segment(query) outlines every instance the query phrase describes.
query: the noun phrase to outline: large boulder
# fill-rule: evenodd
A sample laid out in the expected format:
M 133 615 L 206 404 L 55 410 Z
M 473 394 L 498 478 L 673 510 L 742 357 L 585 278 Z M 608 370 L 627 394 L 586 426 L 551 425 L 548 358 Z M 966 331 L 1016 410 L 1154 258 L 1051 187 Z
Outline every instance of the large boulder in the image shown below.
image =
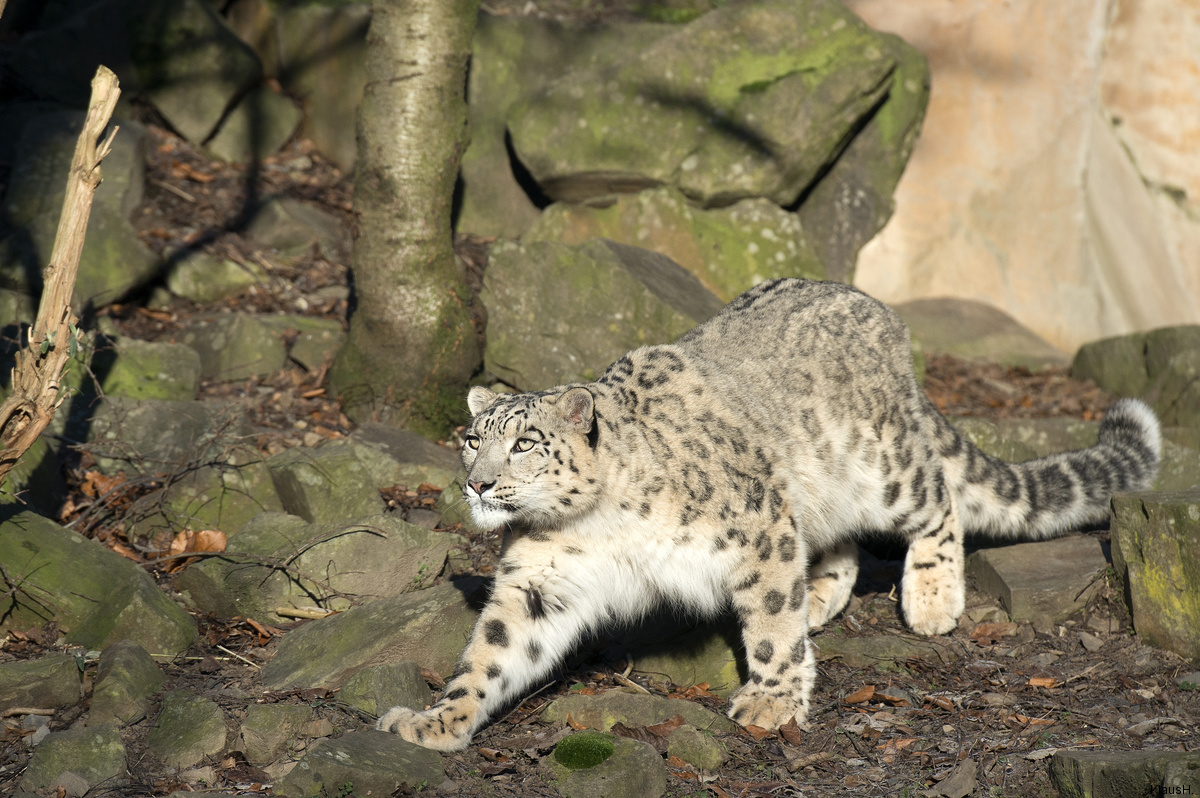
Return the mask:
M 224 617 L 243 616 L 274 624 L 286 620 L 276 613 L 279 608 L 310 607 L 318 602 L 331 610 L 343 610 L 358 602 L 419 590 L 433 581 L 442 571 L 451 543 L 460 541 L 457 536 L 434 532 L 386 516 L 374 516 L 332 527 L 322 524 L 307 524 L 300 518 L 278 513 L 263 513 L 229 538 L 225 555 L 189 566 L 177 579 L 178 589 L 199 609 Z
M 519 162 L 514 161 L 507 138 L 508 111 L 521 99 L 562 75 L 565 70 L 606 68 L 629 59 L 674 29 L 668 26 L 650 23 L 617 23 L 602 25 L 581 25 L 514 15 L 496 16 L 482 12 L 476 29 L 468 87 L 472 142 L 464 154 L 461 168 L 462 204 L 457 217 L 458 231 L 507 238 L 518 238 L 538 218 L 538 208 L 528 192 L 537 190 Z
M 275 657 L 261 672 L 262 683 L 270 689 L 321 687 L 330 688 L 341 686 L 357 671 L 372 666 L 410 661 L 448 676 L 462 651 L 478 616 L 478 608 L 485 597 L 483 580 L 472 577 L 415 592 L 378 600 L 305 625 L 291 632 L 281 640 Z
M 522 242 L 553 241 L 577 245 L 594 238 L 603 238 L 661 253 L 691 272 L 711 292 L 725 302 L 770 277 L 826 278 L 825 269 L 809 242 L 798 216 L 760 198 L 741 200 L 727 207 L 706 210 L 694 207 L 676 188 L 660 187 L 629 195 L 618 195 L 609 203 L 556 203 L 548 207 L 522 238 Z
M 190 142 L 199 145 L 210 137 L 225 118 L 232 102 L 261 78 L 262 68 L 256 54 L 236 36 L 212 5 L 202 0 L 155 0 L 141 3 L 140 11 L 130 19 L 130 53 L 143 93 L 174 129 Z
M 702 205 L 724 205 L 746 197 L 765 197 L 784 207 L 795 203 L 890 91 L 897 64 L 890 47 L 838 2 L 818 0 L 800 3 L 771 0 L 759 3 L 727 5 L 703 16 L 612 66 L 574 70 L 517 105 L 510 113 L 511 143 L 524 165 L 551 198 L 577 201 L 594 196 L 663 184 L 673 184 Z
M 260 0 L 237 0 L 226 7 L 226 15 L 231 26 L 261 57 L 265 72 L 279 81 L 288 94 L 301 100 L 305 115 L 299 135 L 314 142 L 320 152 L 346 172 L 352 172 L 356 159 L 355 118 L 365 85 L 366 36 L 370 21 L 370 3 L 322 3 L 282 4 Z
M 153 579 L 135 563 L 80 535 L 29 512 L 19 514 L 0 524 L 0 562 L 6 563 L 10 578 L 22 580 L 20 589 L 0 600 L 0 630 L 16 629 L 21 630 L 55 619 L 69 640 L 97 650 L 122 639 L 136 642 L 152 654 L 176 655 L 188 649 L 197 629 L 191 617 L 156 586 Z
M 1081 379 L 1092 379 L 1104 389 L 1121 396 L 1141 396 L 1153 405 L 1164 424 L 1200 428 L 1200 325 L 1183 325 L 1156 329 L 1152 331 L 1108 338 L 1086 344 L 1079 349 L 1072 364 L 1072 375 Z
M 48 264 L 58 226 L 70 166 L 84 117 L 82 112 L 65 111 L 37 116 L 24 125 L 4 201 L 6 243 L 0 257 L 0 284 L 27 292 L 40 291 L 42 270 Z M 154 276 L 159 261 L 139 239 L 128 217 L 141 199 L 143 190 L 145 130 L 135 122 L 122 121 L 111 151 L 100 168 L 104 179 L 95 193 L 74 290 L 75 307 L 109 304 Z
M 1146 641 L 1193 659 L 1200 657 L 1200 490 L 1170 493 L 1141 493 L 1115 497 L 1113 502 L 1112 556 L 1114 568 L 1125 584 L 1135 630 Z
M 522 390 L 536 390 L 566 382 L 595 380 L 614 360 L 638 346 L 669 342 L 717 312 L 722 304 L 691 274 L 665 256 L 609 241 L 593 240 L 576 247 L 548 242 L 521 244 L 506 242 L 493 247 L 481 298 L 489 313 L 485 366 L 493 375 Z
M 1065 366 L 1069 360 L 1066 355 L 1000 309 L 986 303 L 948 298 L 915 300 L 897 305 L 894 309 L 906 323 L 926 354 L 950 354 L 965 358 L 1025 367 L 1034 370 L 1049 366 Z

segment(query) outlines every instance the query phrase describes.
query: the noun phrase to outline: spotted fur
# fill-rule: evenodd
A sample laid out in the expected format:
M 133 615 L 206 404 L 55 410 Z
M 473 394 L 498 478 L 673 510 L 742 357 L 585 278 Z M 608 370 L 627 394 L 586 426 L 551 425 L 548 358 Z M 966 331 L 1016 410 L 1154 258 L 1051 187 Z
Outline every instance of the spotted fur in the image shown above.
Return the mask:
M 596 382 L 507 397 L 476 387 L 467 398 L 473 416 L 463 452 L 467 500 L 477 524 L 507 530 L 506 545 L 492 594 L 442 699 L 424 712 L 394 707 L 377 725 L 427 747 L 461 749 L 488 717 L 549 673 L 587 630 L 606 623 L 637 619 L 667 601 L 702 614 L 733 606 L 742 626 L 749 680 L 731 699 L 731 718 L 768 729 L 806 718 L 816 668 L 807 630 L 840 612 L 849 599 L 857 568 L 855 538 L 876 531 L 898 532 L 909 543 L 902 585 L 904 617 L 913 630 L 930 636 L 953 630 L 964 605 L 962 536 L 967 529 L 1002 537 L 1044 537 L 1104 519 L 1111 492 L 1147 487 L 1156 473 L 1160 448 L 1158 421 L 1144 404 L 1129 399 L 1116 404 L 1102 424 L 1097 446 L 1015 465 L 987 456 L 969 443 L 930 404 L 914 379 L 908 330 L 889 308 L 842 284 L 785 280 L 768 282 L 736 298 L 721 313 L 670 345 L 641 348 L 621 358 Z

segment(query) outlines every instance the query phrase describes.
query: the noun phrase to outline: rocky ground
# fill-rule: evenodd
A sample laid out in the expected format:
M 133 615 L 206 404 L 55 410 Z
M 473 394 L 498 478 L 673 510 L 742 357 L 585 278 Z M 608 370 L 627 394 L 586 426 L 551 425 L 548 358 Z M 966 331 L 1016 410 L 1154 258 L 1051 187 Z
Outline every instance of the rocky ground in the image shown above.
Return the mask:
M 1010 622 L 991 597 L 972 590 L 960 630 L 929 645 L 906 636 L 896 604 L 901 551 L 882 540 L 871 544 L 852 607 L 815 637 L 823 655 L 809 728 L 764 735 L 741 730 L 716 731 L 698 753 L 685 751 L 671 735 L 682 719 L 623 716 L 615 732 L 665 755 L 666 794 L 724 796 L 839 795 L 1041 796 L 1053 794 L 1048 765 L 1054 751 L 1195 750 L 1200 709 L 1200 674 L 1179 656 L 1145 646 L 1133 633 L 1123 598 L 1110 574 L 1099 572 L 1081 609 L 1063 622 Z M 170 133 L 153 126 L 146 198 L 134 218 L 143 240 L 160 251 L 185 243 L 246 262 L 262 262 L 271 278 L 235 297 L 205 306 L 150 295 L 101 311 L 121 334 L 137 338 L 167 338 L 201 310 L 282 310 L 344 321 L 347 313 L 348 252 L 315 248 L 300 260 L 274 263 L 244 235 L 246 208 L 269 192 L 294 197 L 349 222 L 351 182 L 300 141 L 264 163 L 258 175 L 207 160 Z M 583 717 L 553 710 L 550 703 L 618 691 L 676 697 L 721 715 L 725 704 L 715 684 L 664 684 L 637 673 L 616 633 L 591 642 L 549 683 L 482 732 L 468 751 L 444 757 L 446 778 L 400 791 L 455 795 L 558 795 L 546 758 L 558 740 Z M 312 708 L 314 720 L 294 737 L 281 761 L 300 759 L 315 740 L 367 727 L 373 719 L 328 690 L 274 691 L 264 689 L 259 672 L 284 637 L 307 621 L 268 625 L 249 619 L 195 615 L 201 634 L 186 656 L 159 664 L 164 681 L 160 697 L 176 690 L 209 697 L 224 709 L 232 740 L 251 707 L 280 704 Z M 946 413 L 991 418 L 1062 416 L 1090 420 L 1100 417 L 1111 398 L 1055 369 L 1036 372 L 935 356 L 928 359 L 925 387 Z M 203 384 L 203 397 L 239 400 L 255 431 L 254 444 L 265 456 L 346 436 L 353 428 L 324 388 L 324 370 L 293 366 L 267 378 Z M 150 485 L 122 487 L 92 469 L 88 453 L 80 450 L 66 473 L 72 491 L 58 519 L 144 565 L 169 592 L 179 560 L 168 557 L 170 541 L 128 538 L 120 522 Z M 204 790 L 224 794 L 269 794 L 278 768 L 253 763 L 233 747 L 183 771 L 146 752 L 153 721 L 123 727 L 131 783 L 89 795 L 165 795 L 177 790 Z M 14 711 L 4 723 L 0 752 L 0 795 L 15 792 L 39 729 L 67 730 L 89 711 L 88 700 L 50 715 Z M 0 661 L 34 660 L 66 650 L 52 625 L 7 635 Z M 378 510 L 427 521 L 437 491 L 408 486 L 381 493 Z M 487 576 L 495 566 L 499 539 L 453 527 L 470 541 L 456 574 Z M 462 239 L 457 248 L 477 279 L 486 264 L 486 242 Z M 448 673 L 421 673 L 435 692 Z M 80 658 L 87 680 L 95 677 L 95 662 Z M 1104 529 L 1091 535 L 1106 543 Z

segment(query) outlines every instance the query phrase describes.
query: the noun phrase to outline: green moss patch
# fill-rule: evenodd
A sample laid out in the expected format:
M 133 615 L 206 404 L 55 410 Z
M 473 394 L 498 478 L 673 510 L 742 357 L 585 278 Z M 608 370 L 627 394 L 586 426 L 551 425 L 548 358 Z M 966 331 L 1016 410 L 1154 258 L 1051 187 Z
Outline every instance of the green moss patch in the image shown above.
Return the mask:
M 608 759 L 616 751 L 612 736 L 599 732 L 585 731 L 570 736 L 561 741 L 555 748 L 554 757 L 556 761 L 571 770 L 580 770 L 595 767 Z

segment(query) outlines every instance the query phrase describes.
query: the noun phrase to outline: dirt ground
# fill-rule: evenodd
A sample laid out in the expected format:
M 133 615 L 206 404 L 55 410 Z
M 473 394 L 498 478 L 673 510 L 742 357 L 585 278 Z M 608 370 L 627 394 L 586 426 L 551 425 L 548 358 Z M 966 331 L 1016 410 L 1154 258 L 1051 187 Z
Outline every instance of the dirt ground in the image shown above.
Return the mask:
M 1049 749 L 1195 749 L 1200 689 L 1175 679 L 1195 668 L 1174 655 L 1144 647 L 1132 632 L 1118 587 L 1105 575 L 1088 610 L 1057 627 L 1036 629 L 1025 623 L 969 622 L 943 642 L 960 656 L 956 664 L 942 667 L 913 659 L 892 672 L 829 661 L 821 663 L 809 728 L 759 737 L 743 732 L 721 736 L 731 759 L 715 772 L 701 772 L 678 760 L 668 760 L 668 796 L 913 795 L 1052 796 L 1046 770 Z M 220 306 L 199 307 L 181 300 L 147 308 L 148 294 L 102 310 L 124 334 L 150 339 L 169 334 L 194 314 L 225 309 L 299 312 L 346 320 L 346 292 L 315 293 L 348 284 L 348 259 L 314 251 L 296 263 L 275 263 L 243 236 L 248 203 L 271 192 L 299 198 L 350 222 L 352 183 L 302 141 L 263 163 L 257 175 L 209 160 L 160 127 L 152 126 L 146 198 L 134 218 L 144 240 L 158 250 L 187 242 L 225 256 L 265 263 L 273 279 Z M 557 678 L 479 734 L 469 751 L 445 757 L 450 781 L 427 788 L 435 794 L 507 796 L 557 795 L 537 758 L 548 753 L 538 720 L 545 703 L 570 690 L 601 691 L 623 684 L 600 639 L 562 667 Z M 289 626 L 268 627 L 251 620 L 196 616 L 202 633 L 187 657 L 163 664 L 167 689 L 184 688 L 211 696 L 226 709 L 232 728 L 251 701 L 308 703 L 339 732 L 361 728 L 372 722 L 325 691 L 263 692 L 255 676 Z M 1093 385 L 1074 381 L 1060 369 L 1038 373 L 935 356 L 928 363 L 926 389 L 940 408 L 956 415 L 1098 418 L 1111 400 Z M 202 397 L 240 400 L 257 428 L 256 444 L 264 455 L 350 433 L 351 425 L 324 389 L 324 372 L 293 368 L 267 379 L 203 385 Z M 123 488 L 93 471 L 87 451 L 80 451 L 66 473 L 72 491 L 59 519 L 142 563 L 170 590 L 169 562 L 154 562 L 172 541 L 127 539 L 120 524 L 137 497 L 157 488 L 144 482 Z M 858 636 L 903 631 L 895 598 L 902 552 L 880 543 L 871 547 L 879 563 L 865 569 L 850 610 L 817 635 Z M 177 775 L 145 755 L 145 722 L 125 730 L 134 784 L 104 794 L 160 796 L 186 787 Z M 213 760 L 210 790 L 222 794 L 268 794 L 270 777 L 234 753 Z M 0 744 L 0 795 L 13 791 L 28 755 L 21 730 L 8 718 Z M 53 627 L 9 635 L 0 649 L 0 660 L 35 658 L 60 648 Z M 399 513 L 429 507 L 436 496 L 401 485 L 381 495 L 380 507 Z M 499 543 L 495 535 L 472 535 L 471 572 L 487 576 L 495 566 Z M 487 241 L 460 239 L 456 245 L 477 281 L 486 263 Z M 670 691 L 723 712 L 724 702 L 699 685 L 680 685 Z M 51 729 L 65 729 L 84 715 L 88 702 L 53 716 Z M 957 791 L 958 778 L 974 764 L 979 782 L 970 794 Z M 653 730 L 638 728 L 626 732 L 661 745 Z M 969 609 L 988 603 L 972 592 Z M 427 674 L 436 690 L 440 675 Z

